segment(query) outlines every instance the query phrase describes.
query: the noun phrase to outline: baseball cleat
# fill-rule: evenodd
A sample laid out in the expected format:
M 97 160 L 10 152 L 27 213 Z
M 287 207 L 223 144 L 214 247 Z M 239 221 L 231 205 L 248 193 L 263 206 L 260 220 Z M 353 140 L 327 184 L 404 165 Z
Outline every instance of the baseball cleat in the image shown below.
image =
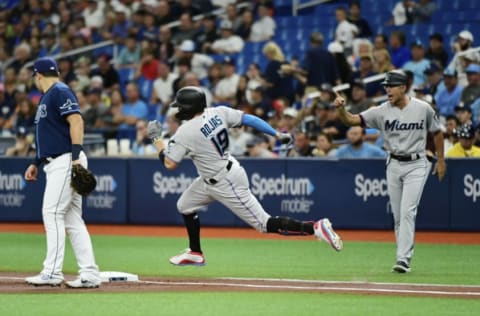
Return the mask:
M 85 280 L 80 278 L 78 278 L 75 280 L 66 282 L 66 286 L 70 288 L 97 288 L 100 286 L 100 282 L 98 281 Z
M 392 268 L 392 272 L 403 273 L 409 273 L 411 270 L 410 266 L 406 263 L 402 261 L 398 261 Z
M 201 266 L 205 265 L 205 259 L 202 253 L 197 252 L 193 252 L 189 249 L 186 249 L 184 252 L 178 255 L 174 256 L 169 259 L 169 262 L 174 265 L 181 266 L 193 265 L 196 266 Z
M 63 277 L 54 275 L 49 275 L 47 274 L 41 273 L 35 276 L 25 278 L 25 282 L 32 285 L 39 286 L 60 286 L 63 282 Z
M 330 244 L 336 251 L 341 251 L 343 247 L 343 243 L 340 237 L 333 229 L 331 223 L 327 217 L 318 221 L 314 225 L 314 231 L 315 235 L 318 239 L 323 240 Z

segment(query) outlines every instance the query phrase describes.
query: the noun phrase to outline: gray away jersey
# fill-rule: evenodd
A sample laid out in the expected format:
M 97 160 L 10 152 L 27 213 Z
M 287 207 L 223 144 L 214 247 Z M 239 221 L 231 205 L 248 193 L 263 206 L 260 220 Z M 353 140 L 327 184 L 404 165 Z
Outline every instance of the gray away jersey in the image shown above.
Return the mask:
M 399 155 L 407 155 L 415 153 L 424 153 L 426 148 L 427 131 L 434 132 L 440 130 L 441 126 L 438 116 L 429 104 L 421 100 L 415 98 L 411 98 L 407 106 L 402 109 L 392 105 L 387 101 L 377 107 L 370 108 L 360 113 L 367 127 L 379 129 L 384 137 L 384 147 L 388 152 Z
M 206 108 L 202 114 L 182 124 L 169 141 L 165 153 L 168 158 L 178 163 L 186 156 L 190 157 L 195 165 L 200 176 L 204 178 L 209 178 L 213 177 L 226 166 L 228 158 L 230 158 L 228 129 L 231 127 L 237 127 L 241 126 L 243 112 L 223 106 L 212 108 Z

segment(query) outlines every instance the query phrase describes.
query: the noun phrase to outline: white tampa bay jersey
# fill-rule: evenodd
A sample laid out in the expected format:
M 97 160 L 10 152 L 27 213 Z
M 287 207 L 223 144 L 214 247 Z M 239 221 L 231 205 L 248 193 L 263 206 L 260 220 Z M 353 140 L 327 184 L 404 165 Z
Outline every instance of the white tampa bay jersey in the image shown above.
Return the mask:
M 427 131 L 434 132 L 440 130 L 441 126 L 438 116 L 429 104 L 421 100 L 415 98 L 411 98 L 409 103 L 402 109 L 392 105 L 388 101 L 377 107 L 370 108 L 360 114 L 366 126 L 380 130 L 384 138 L 384 147 L 389 152 L 398 155 L 408 155 L 416 153 L 424 153 L 426 147 Z
M 183 123 L 169 141 L 165 153 L 168 158 L 178 163 L 186 156 L 191 158 L 200 176 L 204 178 L 209 178 L 213 177 L 226 166 L 228 160 L 232 159 L 229 152 L 229 140 L 228 129 L 232 127 L 237 127 L 241 126 L 243 112 L 223 106 L 211 108 L 206 108 L 203 113 Z

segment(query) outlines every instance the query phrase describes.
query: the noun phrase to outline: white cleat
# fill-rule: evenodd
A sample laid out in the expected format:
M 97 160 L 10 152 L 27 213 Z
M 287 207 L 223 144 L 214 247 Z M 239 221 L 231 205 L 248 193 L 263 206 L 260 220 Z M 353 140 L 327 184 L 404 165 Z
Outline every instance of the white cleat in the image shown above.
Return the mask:
M 325 218 L 318 221 L 314 224 L 314 231 L 315 235 L 318 239 L 323 240 L 330 244 L 336 251 L 341 251 L 343 247 L 343 242 L 339 235 L 333 230 L 332 225 L 328 218 Z
M 62 276 L 54 275 L 50 275 L 42 273 L 39 274 L 35 276 L 25 278 L 25 282 L 32 285 L 39 286 L 60 286 L 63 282 L 63 278 Z
M 187 265 L 201 266 L 205 265 L 205 259 L 202 253 L 197 252 L 193 252 L 189 249 L 186 249 L 184 252 L 179 255 L 174 256 L 169 259 L 169 262 L 174 265 L 181 266 L 189 266 Z
M 99 287 L 101 282 L 98 281 L 84 280 L 80 278 L 78 278 L 75 280 L 66 282 L 67 287 L 72 288 L 97 288 Z

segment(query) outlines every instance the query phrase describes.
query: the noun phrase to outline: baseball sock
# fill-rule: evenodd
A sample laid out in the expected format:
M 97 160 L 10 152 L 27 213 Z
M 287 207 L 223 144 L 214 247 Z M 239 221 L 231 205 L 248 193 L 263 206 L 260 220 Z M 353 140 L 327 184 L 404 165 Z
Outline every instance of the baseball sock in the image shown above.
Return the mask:
M 191 214 L 183 215 L 185 225 L 188 233 L 189 239 L 189 247 L 192 252 L 197 252 L 202 253 L 200 245 L 200 224 L 199 217 L 197 213 L 193 213 Z
M 313 223 L 309 222 L 299 221 L 291 218 L 285 217 L 270 217 L 267 223 L 267 232 L 272 233 L 278 233 L 284 235 L 313 235 L 314 233 Z

